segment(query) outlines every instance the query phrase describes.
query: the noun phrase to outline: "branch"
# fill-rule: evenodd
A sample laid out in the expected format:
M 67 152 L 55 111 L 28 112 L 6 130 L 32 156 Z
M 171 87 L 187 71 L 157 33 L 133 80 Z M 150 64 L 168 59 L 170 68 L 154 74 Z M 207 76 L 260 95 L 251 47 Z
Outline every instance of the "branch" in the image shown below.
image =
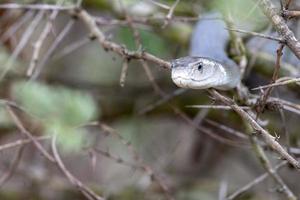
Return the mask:
M 18 128 L 21 132 L 22 133 L 30 139 L 36 147 L 49 161 L 54 162 L 56 162 L 55 161 L 52 155 L 50 155 L 47 151 L 37 139 L 25 128 L 21 121 L 9 105 L 6 105 L 6 108 L 13 121 Z
M 239 189 L 227 197 L 227 200 L 232 200 L 239 196 L 243 193 L 250 189 L 256 185 L 260 183 L 267 178 L 270 174 L 267 172 L 263 174 L 256 178 L 252 181 Z M 273 168 L 273 171 L 277 172 L 276 171 L 281 168 L 287 164 L 287 161 L 284 161 L 282 162 Z
M 215 90 L 212 89 L 208 91 L 214 96 L 214 97 L 222 102 L 227 105 L 228 105 L 238 114 L 251 125 L 252 128 L 264 139 L 265 143 L 269 146 L 285 159 L 294 167 L 297 169 L 300 169 L 300 163 L 287 152 L 276 140 L 276 138 L 271 135 L 268 131 L 264 129 L 246 112 L 230 99 L 222 95 Z
M 256 136 L 255 135 L 251 135 L 250 139 L 255 153 L 264 168 L 278 185 L 280 185 L 281 188 L 283 193 L 285 194 L 288 200 L 297 200 L 297 198 L 294 194 L 274 169 L 273 169 L 271 164 L 258 140 Z
M 261 7 L 264 13 L 269 19 L 272 23 L 275 28 L 281 37 L 286 43 L 286 44 L 299 60 L 300 58 L 300 43 L 296 38 L 293 32 L 290 30 L 283 17 L 279 15 L 274 6 L 270 0 L 259 0 L 261 5 Z
M 250 35 L 259 37 L 275 41 L 282 43 L 283 43 L 286 41 L 281 38 L 275 37 L 273 36 L 260 33 L 249 31 L 237 29 L 234 29 L 228 28 L 228 30 L 233 31 L 240 33 L 250 34 L 248 35 Z
M 33 48 L 32 59 L 31 59 L 29 67 L 26 72 L 27 76 L 31 76 L 40 58 L 41 48 L 47 37 L 50 33 L 52 28 L 54 19 L 57 17 L 58 13 L 57 9 L 56 11 L 55 9 L 51 14 L 45 26 L 43 31 L 37 41 L 33 44 Z
M 76 8 L 76 6 L 61 6 L 57 5 L 43 4 L 22 4 L 12 3 L 8 3 L 6 4 L 2 4 L 0 5 L 0 9 L 21 9 L 38 10 L 56 10 L 60 11 L 67 10 L 71 10 Z
M 281 79 L 283 78 L 279 79 L 274 83 L 262 86 L 257 87 L 250 90 L 259 90 L 263 89 L 277 86 L 281 86 L 293 83 L 298 83 L 300 82 L 300 78 L 288 78 L 284 80 Z
M 74 13 L 73 14 L 82 20 L 86 25 L 90 31 L 91 33 L 91 38 L 96 39 L 97 39 L 99 43 L 103 46 L 104 49 L 108 51 L 112 51 L 120 55 L 129 59 L 141 59 L 150 61 L 160 65 L 161 66 L 168 69 L 172 68 L 170 63 L 159 58 L 149 53 L 142 51 L 130 51 L 124 47 L 116 43 L 107 40 L 104 34 L 97 25 L 94 17 L 92 17 L 89 13 L 84 10 L 80 9 L 76 9 Z
M 13 142 L 4 144 L 0 146 L 0 152 L 4 150 L 20 146 L 21 145 L 23 145 L 34 142 L 30 139 L 20 139 L 18 140 L 17 140 Z M 38 141 L 42 140 L 46 140 L 50 139 L 50 136 L 38 136 L 40 137 L 35 137 L 35 140 Z
M 20 162 L 21 158 L 23 154 L 24 146 L 21 146 L 16 154 L 16 155 L 9 168 L 1 177 L 0 180 L 0 188 L 2 188 L 2 187 L 13 175 Z
M 56 145 L 56 141 L 57 135 L 55 134 L 52 139 L 52 145 L 51 145 L 54 157 L 57 164 L 60 169 L 65 175 L 71 183 L 75 185 L 83 194 L 85 196 L 89 199 L 101 200 L 105 200 L 105 199 L 99 196 L 74 176 L 71 173 L 66 167 L 62 161 L 57 149 Z

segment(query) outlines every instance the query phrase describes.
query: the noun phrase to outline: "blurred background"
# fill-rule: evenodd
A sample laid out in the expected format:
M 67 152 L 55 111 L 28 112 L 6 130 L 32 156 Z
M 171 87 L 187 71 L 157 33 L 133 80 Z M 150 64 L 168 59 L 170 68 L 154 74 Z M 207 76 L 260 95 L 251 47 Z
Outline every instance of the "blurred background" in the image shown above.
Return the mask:
M 55 5 L 57 9 L 0 9 L 0 148 L 0 199 L 41 199 L 45 200 L 86 199 L 58 167 L 56 163 L 50 162 L 28 138 L 28 134 L 35 138 L 51 156 L 53 137 L 57 137 L 57 150 L 67 170 L 99 195 L 108 199 L 180 199 L 184 200 L 243 199 L 286 199 L 280 188 L 270 177 L 235 196 L 236 191 L 266 172 L 259 161 L 247 137 L 250 128 L 238 115 L 229 110 L 191 108 L 190 105 L 210 105 L 215 103 L 206 91 L 179 89 L 171 82 L 170 71 L 155 63 L 126 58 L 105 49 L 91 36 L 89 28 L 73 13 L 71 7 L 80 4 L 95 20 L 108 41 L 112 41 L 131 51 L 148 52 L 166 61 L 188 55 L 190 37 L 197 20 L 221 20 L 217 19 L 205 19 L 205 13 L 215 10 L 222 12 L 233 28 L 264 33 L 278 37 L 256 1 L 248 0 L 211 1 L 191 0 L 180 1 L 166 0 L 85 0 L 81 1 L 69 0 L 2 0 L 0 5 L 41 5 Z M 270 83 L 275 63 L 278 42 L 232 31 L 232 41 L 227 53 L 238 62 L 245 58 L 247 66 L 243 82 L 249 89 Z M 260 117 L 261 125 L 279 138 L 279 142 L 290 150 L 296 157 L 299 153 L 299 85 L 293 84 L 286 86 L 276 87 L 271 96 L 289 102 L 290 110 L 268 108 Z M 299 62 L 289 50 L 285 48 L 279 77 L 299 77 Z M 283 164 L 279 174 L 296 196 L 300 196 L 299 172 Z M 274 167 L 283 162 L 269 148 L 264 149 Z M 299 31 L 297 18 L 288 21 L 296 36 Z M 300 8 L 299 2 L 293 0 L 290 7 L 296 10 Z M 236 91 L 228 91 L 227 95 L 236 99 Z M 272 1 L 279 10 L 281 1 Z M 244 50 L 235 47 L 237 40 Z M 259 95 L 260 91 L 250 91 Z

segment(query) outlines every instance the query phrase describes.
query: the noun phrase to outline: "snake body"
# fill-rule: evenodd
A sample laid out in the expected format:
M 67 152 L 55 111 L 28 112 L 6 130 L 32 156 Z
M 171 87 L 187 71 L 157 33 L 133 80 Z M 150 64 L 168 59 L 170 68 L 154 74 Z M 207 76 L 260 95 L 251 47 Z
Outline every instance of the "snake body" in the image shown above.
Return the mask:
M 227 30 L 224 21 L 220 20 L 215 20 L 202 19 L 196 24 L 192 37 L 190 47 L 190 55 L 185 57 L 179 58 L 171 61 L 171 68 L 172 80 L 177 86 L 185 88 L 198 89 L 214 88 L 224 90 L 232 89 L 238 85 L 240 81 L 240 72 L 238 66 L 226 55 L 226 46 L 229 39 L 229 34 Z M 205 16 L 205 18 L 220 18 L 219 13 L 210 13 Z

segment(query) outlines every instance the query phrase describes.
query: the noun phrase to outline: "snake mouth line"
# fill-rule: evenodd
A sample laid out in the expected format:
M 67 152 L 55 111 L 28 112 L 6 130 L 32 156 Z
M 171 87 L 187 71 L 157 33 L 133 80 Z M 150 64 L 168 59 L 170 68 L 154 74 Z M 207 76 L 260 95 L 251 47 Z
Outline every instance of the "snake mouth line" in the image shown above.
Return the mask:
M 187 81 L 200 82 L 202 82 L 208 79 L 209 79 L 209 77 L 201 80 L 197 80 L 192 78 L 185 78 L 181 76 L 178 76 L 171 78 L 175 80 L 179 79 Z

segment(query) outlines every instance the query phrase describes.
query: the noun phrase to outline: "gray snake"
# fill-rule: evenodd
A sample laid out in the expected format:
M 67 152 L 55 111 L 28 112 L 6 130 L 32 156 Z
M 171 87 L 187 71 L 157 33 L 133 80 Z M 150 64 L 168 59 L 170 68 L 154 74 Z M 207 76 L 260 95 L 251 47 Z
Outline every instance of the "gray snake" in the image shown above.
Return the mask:
M 229 34 L 227 30 L 224 21 L 220 20 L 199 20 L 194 30 L 191 41 L 190 48 L 190 55 L 182 58 L 175 59 L 171 61 L 171 74 L 173 82 L 179 87 L 195 89 L 203 89 L 214 88 L 222 90 L 228 90 L 234 88 L 240 83 L 241 77 L 239 67 L 226 55 L 226 46 L 229 39 Z M 205 18 L 213 18 L 220 17 L 218 13 L 210 13 L 205 16 Z

